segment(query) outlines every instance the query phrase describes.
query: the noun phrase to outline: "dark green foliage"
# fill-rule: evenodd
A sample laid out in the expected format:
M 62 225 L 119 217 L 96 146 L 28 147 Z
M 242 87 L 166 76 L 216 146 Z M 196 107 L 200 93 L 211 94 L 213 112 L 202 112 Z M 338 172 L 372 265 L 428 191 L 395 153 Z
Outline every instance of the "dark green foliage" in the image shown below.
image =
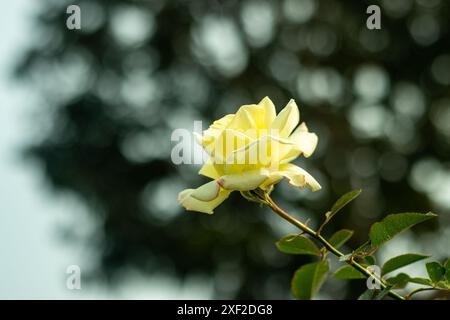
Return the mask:
M 276 243 L 277 248 L 281 251 L 285 253 L 292 254 L 303 254 L 321 256 L 320 252 L 316 245 L 309 239 L 301 235 L 288 235 Z
M 435 214 L 431 213 L 422 214 L 420 213 L 399 213 L 389 215 L 380 222 L 375 223 L 371 228 L 369 233 L 369 237 L 371 241 L 371 245 L 375 248 L 390 240 L 398 234 L 412 227 L 417 224 L 428 220 L 436 216 Z
M 329 264 L 328 260 L 323 260 L 321 261 L 312 263 L 304 265 L 297 270 L 294 275 L 292 279 L 291 288 L 293 296 L 297 299 L 304 300 L 311 300 L 320 288 L 326 279 L 329 269 Z
M 420 260 L 425 259 L 430 256 L 419 254 L 404 254 L 393 258 L 389 260 L 383 265 L 382 270 L 382 275 L 384 275 L 410 264 Z

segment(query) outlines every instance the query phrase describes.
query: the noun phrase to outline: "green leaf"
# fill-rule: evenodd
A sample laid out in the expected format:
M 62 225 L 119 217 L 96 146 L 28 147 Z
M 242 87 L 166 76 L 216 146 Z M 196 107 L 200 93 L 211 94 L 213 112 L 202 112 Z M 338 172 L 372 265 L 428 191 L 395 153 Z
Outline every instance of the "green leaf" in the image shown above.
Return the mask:
M 367 277 L 364 274 L 357 270 L 353 267 L 349 265 L 346 265 L 341 267 L 333 273 L 333 277 L 337 279 L 343 280 L 356 279 L 363 279 Z
M 376 300 L 381 300 L 386 297 L 389 293 L 392 287 L 388 286 L 388 287 L 382 290 L 378 293 L 377 293 L 373 299 Z
M 376 260 L 375 256 L 371 255 L 363 257 L 364 262 L 368 265 L 370 265 L 368 266 L 374 265 L 376 264 Z
M 338 248 L 341 246 L 351 238 L 354 232 L 354 231 L 346 229 L 343 229 L 338 231 L 332 235 L 329 241 L 330 244 L 336 248 Z
M 321 261 L 312 263 L 304 265 L 297 270 L 294 275 L 292 279 L 291 286 L 291 290 L 293 295 L 296 299 L 303 300 L 309 300 L 313 298 L 320 288 L 326 279 L 327 275 L 329 271 L 329 264 L 328 260 L 323 260 Z
M 432 283 L 429 279 L 417 277 L 413 277 L 415 278 L 410 278 L 409 282 L 418 284 L 427 285 L 431 286 L 432 284 Z
M 367 289 L 364 293 L 359 296 L 358 300 L 381 300 L 387 296 L 388 295 L 391 288 L 389 285 L 388 287 L 382 290 L 372 289 Z
M 309 239 L 304 236 L 300 235 L 288 235 L 277 242 L 276 245 L 279 250 L 285 253 L 292 254 L 306 254 L 319 256 L 321 255 L 320 251 L 314 243 Z
M 373 300 L 376 296 L 377 290 L 372 289 L 368 289 L 362 293 L 358 298 L 358 300 Z
M 450 259 L 447 259 L 444 264 L 445 270 L 446 270 L 445 275 L 444 275 L 447 282 L 450 283 Z
M 415 262 L 421 260 L 428 258 L 430 256 L 420 254 L 408 253 L 410 254 L 406 254 L 400 255 L 389 260 L 383 265 L 381 272 L 382 275 L 385 275 L 393 271 Z
M 433 283 L 437 283 L 441 279 L 445 272 L 445 270 L 443 266 L 438 262 L 430 262 L 426 264 L 427 273 L 428 273 L 430 279 Z
M 370 229 L 369 236 L 373 248 L 378 247 L 387 241 L 388 241 L 403 231 L 410 228 L 415 225 L 422 222 L 426 221 L 436 216 L 436 215 L 430 212 L 425 214 L 417 213 L 405 213 L 393 214 L 386 216 L 383 220 L 372 225 Z
M 393 277 L 389 278 L 386 280 L 392 287 L 399 288 L 403 288 L 407 285 L 411 278 L 407 274 L 403 273 L 400 273 Z
M 366 242 L 361 245 L 361 246 L 354 250 L 354 253 L 358 254 L 366 252 L 366 250 L 370 248 L 370 241 L 366 241 Z
M 345 206 L 357 197 L 358 197 L 362 190 L 358 189 L 359 190 L 354 190 L 347 193 L 340 197 L 334 204 L 331 210 L 326 214 L 326 218 L 328 222 L 332 217 Z

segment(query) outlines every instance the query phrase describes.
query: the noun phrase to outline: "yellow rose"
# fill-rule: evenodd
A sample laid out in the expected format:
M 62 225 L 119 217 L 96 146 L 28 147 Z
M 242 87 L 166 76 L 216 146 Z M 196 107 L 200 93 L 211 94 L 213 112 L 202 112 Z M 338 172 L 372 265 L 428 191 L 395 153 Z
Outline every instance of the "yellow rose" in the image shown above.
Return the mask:
M 290 162 L 302 154 L 308 158 L 314 151 L 318 141 L 316 134 L 309 132 L 304 122 L 299 125 L 300 117 L 299 110 L 294 100 L 290 100 L 284 109 L 277 115 L 274 104 L 267 96 L 257 104 L 241 106 L 236 114 L 229 114 L 216 121 L 201 135 L 196 135 L 197 141 L 209 155 L 209 160 L 198 173 L 214 180 L 195 189 L 187 189 L 181 192 L 178 197 L 180 204 L 188 210 L 202 212 L 211 214 L 215 208 L 227 198 L 232 191 L 250 191 L 258 188 L 269 192 L 273 185 L 285 178 L 293 185 L 302 188 L 308 185 L 314 192 L 322 187 L 308 172 Z

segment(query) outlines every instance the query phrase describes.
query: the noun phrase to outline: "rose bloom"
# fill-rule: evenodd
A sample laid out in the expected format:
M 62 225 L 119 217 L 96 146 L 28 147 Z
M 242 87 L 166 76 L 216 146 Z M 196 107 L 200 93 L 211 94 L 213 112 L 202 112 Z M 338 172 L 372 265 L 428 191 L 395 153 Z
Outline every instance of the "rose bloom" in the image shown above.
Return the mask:
M 317 135 L 308 131 L 305 123 L 299 124 L 300 116 L 298 107 L 294 100 L 290 100 L 284 109 L 276 116 L 275 104 L 266 96 L 258 104 L 242 105 L 236 113 L 227 115 L 216 121 L 201 135 L 196 135 L 197 141 L 209 155 L 209 159 L 198 173 L 215 180 L 213 180 L 195 189 L 187 189 L 181 192 L 178 198 L 181 205 L 188 210 L 212 214 L 215 208 L 227 198 L 232 191 L 249 191 L 259 188 L 266 192 L 270 192 L 275 184 L 287 177 L 290 184 L 302 188 L 308 185 L 314 192 L 322 187 L 307 171 L 289 162 L 302 155 L 309 157 L 314 151 L 318 141 Z

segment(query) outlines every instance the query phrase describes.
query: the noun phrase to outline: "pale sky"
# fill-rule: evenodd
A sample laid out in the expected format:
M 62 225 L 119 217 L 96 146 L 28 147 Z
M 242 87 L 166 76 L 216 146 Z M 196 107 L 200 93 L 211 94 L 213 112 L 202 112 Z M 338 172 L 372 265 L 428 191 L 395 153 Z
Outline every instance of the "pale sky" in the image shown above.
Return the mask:
M 25 161 L 19 152 L 32 136 L 33 130 L 33 114 L 40 111 L 35 94 L 27 88 L 11 79 L 11 71 L 18 58 L 33 39 L 32 14 L 37 8 L 38 3 L 27 0 L 15 0 L 2 5 L 2 18 L 0 24 L 0 108 L 0 299 L 67 299 L 116 298 L 157 299 L 174 298 L 208 298 L 211 291 L 210 285 L 201 280 L 182 285 L 173 280 L 159 276 L 152 279 L 144 278 L 140 274 L 131 272 L 126 281 L 115 290 L 87 284 L 83 282 L 83 269 L 89 268 L 89 248 L 84 248 L 78 243 L 69 243 L 58 236 L 61 227 L 77 228 L 81 233 L 91 226 L 86 221 L 85 208 L 72 197 L 51 193 L 37 164 Z M 79 265 L 82 271 L 81 290 L 69 290 L 66 286 L 66 268 L 72 264 Z

